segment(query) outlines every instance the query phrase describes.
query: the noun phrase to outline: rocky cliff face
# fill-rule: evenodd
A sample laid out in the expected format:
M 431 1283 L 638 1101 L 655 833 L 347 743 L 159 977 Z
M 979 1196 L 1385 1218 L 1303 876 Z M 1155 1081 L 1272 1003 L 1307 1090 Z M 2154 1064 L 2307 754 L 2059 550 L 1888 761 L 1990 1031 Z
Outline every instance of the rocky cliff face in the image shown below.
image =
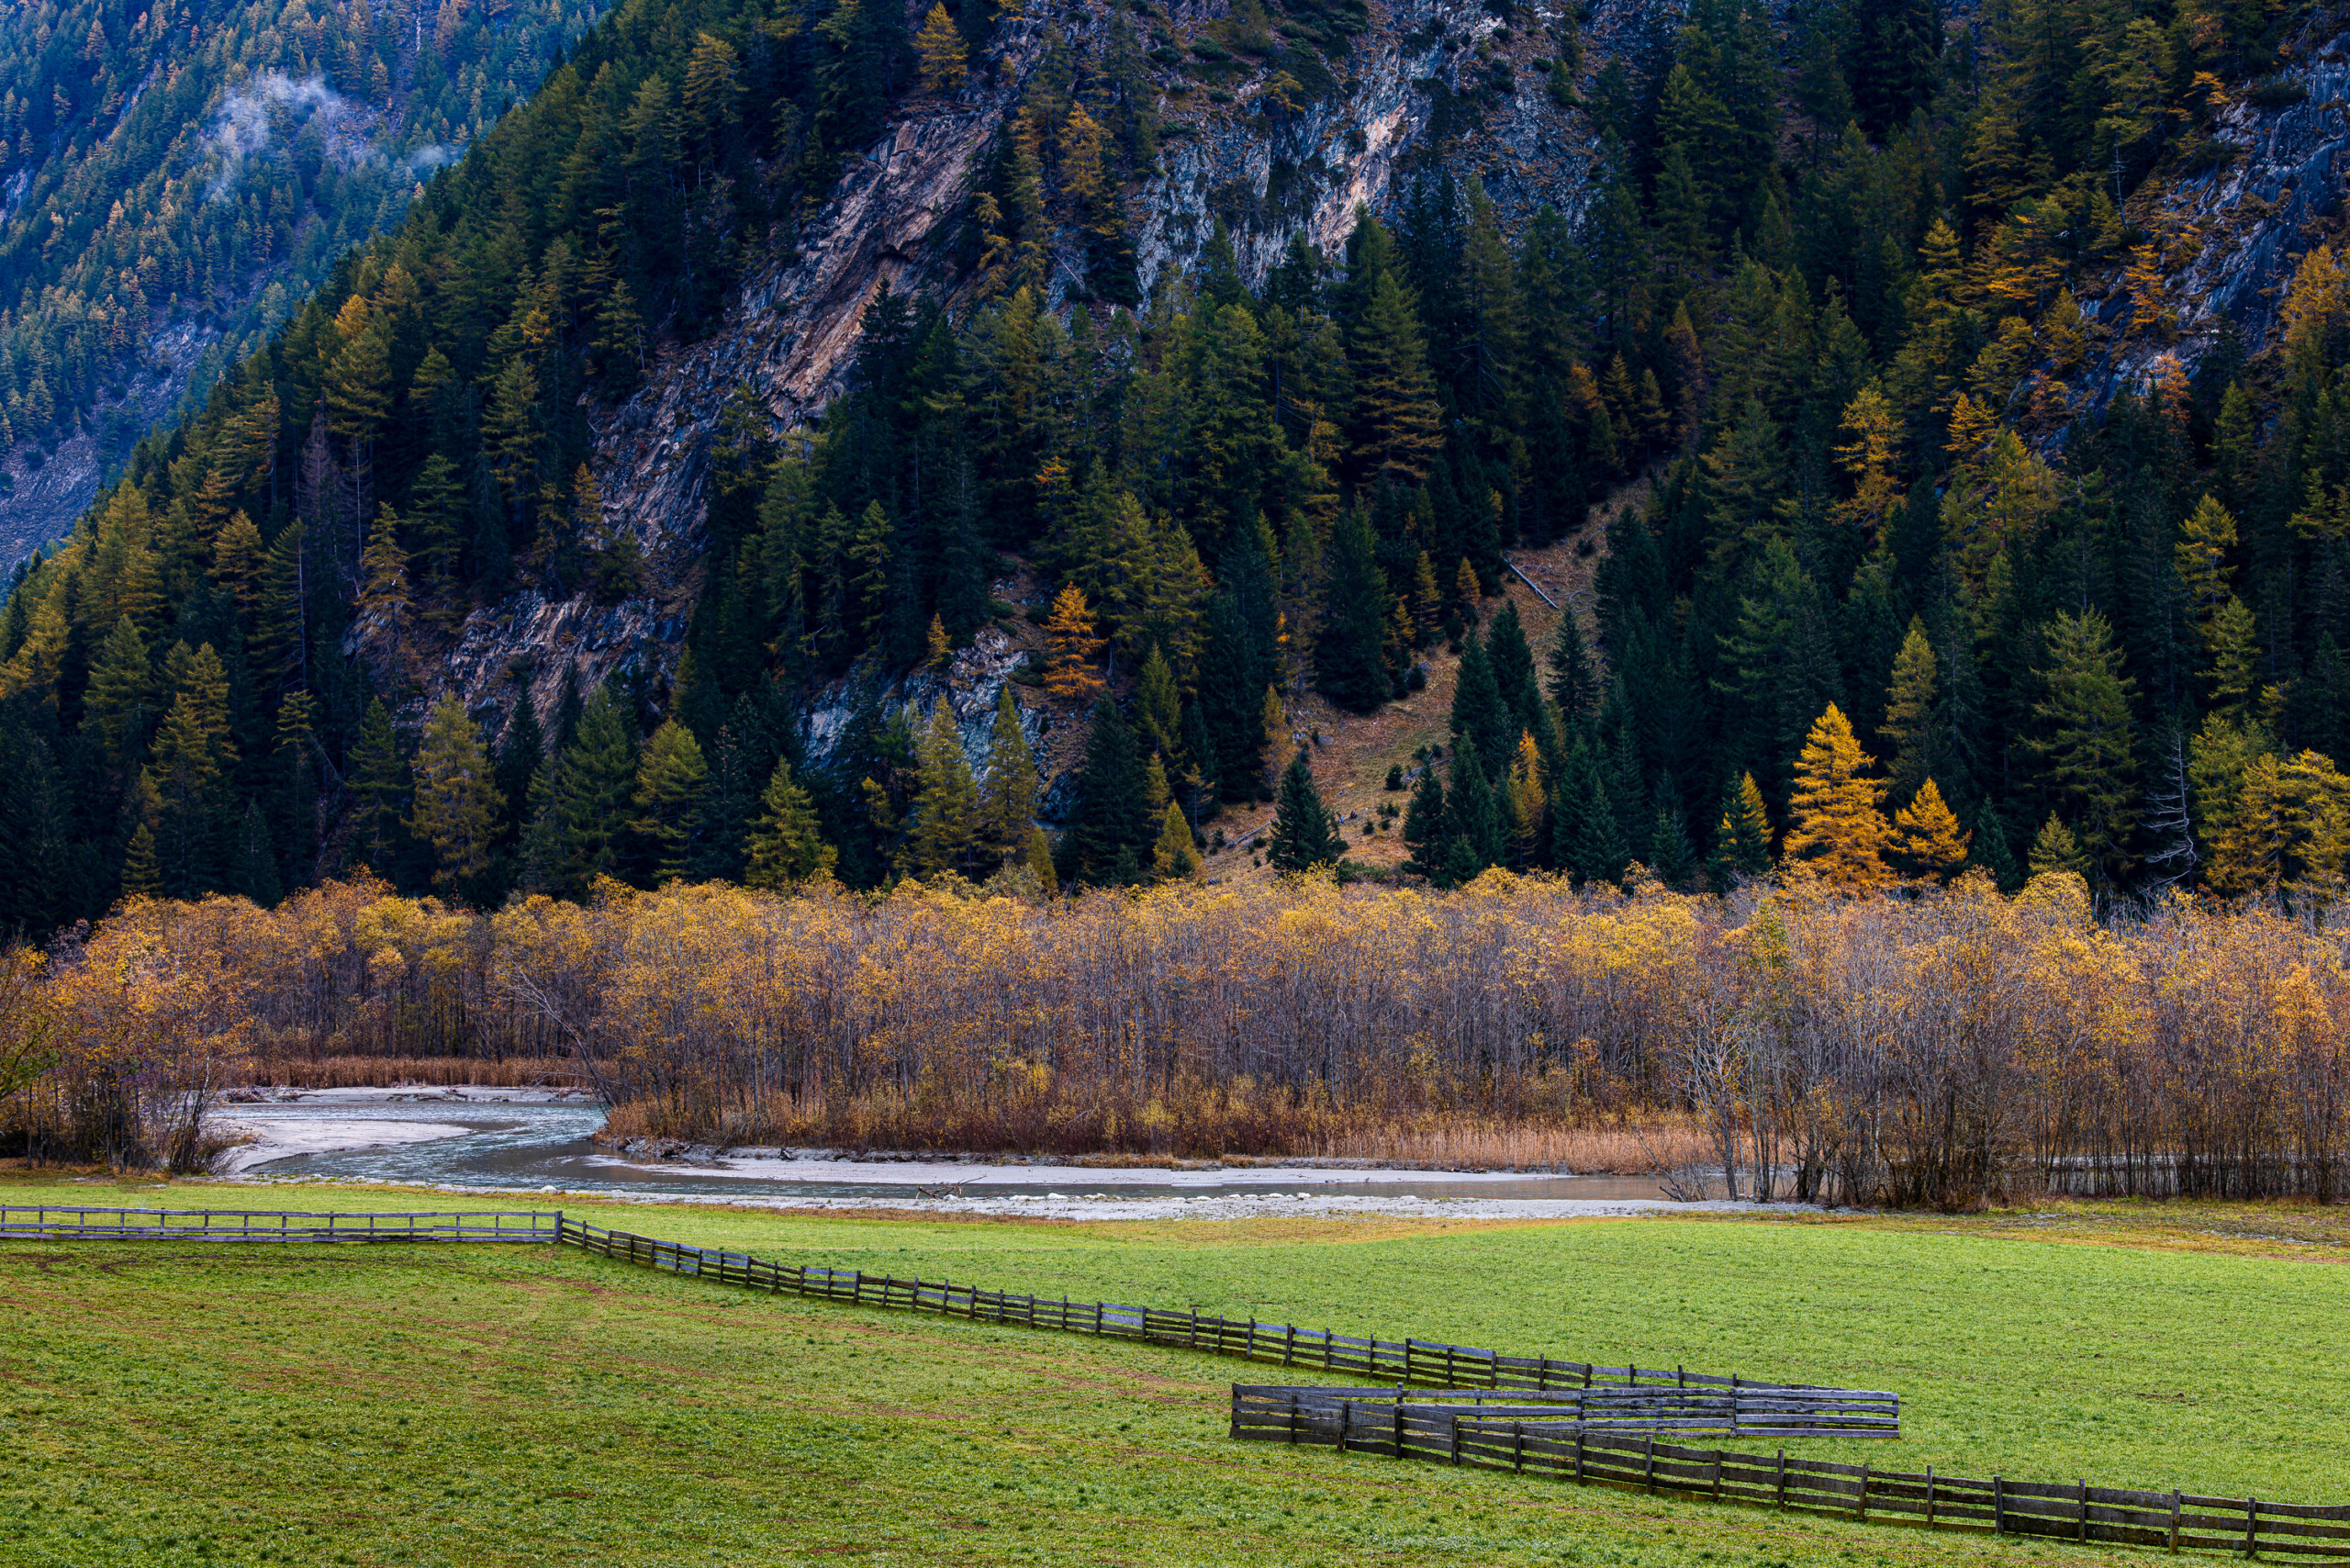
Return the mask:
M 2212 140 L 2222 159 L 2216 168 L 2134 199 L 2131 215 L 2167 245 L 2170 276 L 2161 303 L 2177 324 L 2174 331 L 2137 334 L 2117 349 L 2109 361 L 2099 399 L 2154 373 L 2160 354 L 2173 352 L 2190 372 L 2232 326 L 2249 356 L 2266 348 L 2297 265 L 2329 220 L 2339 216 L 2345 175 L 2350 175 L 2350 42 L 2342 16 L 2328 13 L 2313 20 L 2288 48 L 2287 68 L 2262 92 L 2234 103 L 2221 117 Z M 2117 278 L 2103 300 L 2085 303 L 2085 309 L 2110 323 L 2136 308 Z
M 1045 20 L 1016 24 L 958 96 L 912 103 L 840 181 L 824 207 L 742 285 L 721 332 L 663 357 L 636 395 L 599 422 L 597 465 L 610 525 L 635 537 L 648 565 L 649 593 L 613 608 L 520 593 L 470 615 L 445 661 L 445 679 L 495 728 L 525 698 L 550 718 L 568 674 L 582 689 L 645 663 L 661 674 L 675 666 L 698 581 L 710 445 L 719 406 L 735 386 L 753 387 L 782 433 L 811 419 L 841 386 L 866 306 L 882 286 L 960 298 L 968 289 L 955 246 L 975 167 L 1046 50 Z M 1435 151 L 1459 177 L 1480 176 L 1513 224 L 1545 202 L 1579 211 L 1589 167 L 1590 133 L 1578 112 L 1559 109 L 1531 62 L 1546 55 L 1557 9 L 1532 12 L 1514 37 L 1478 4 L 1406 0 L 1373 8 L 1371 26 L 1334 67 L 1335 91 L 1293 113 L 1263 103 L 1264 72 L 1216 101 L 1171 69 L 1159 73 L 1168 130 L 1158 170 L 1128 194 L 1145 294 L 1193 265 L 1221 216 L 1251 281 L 1260 280 L 1298 229 L 1326 252 L 1342 245 L 1357 207 L 1385 210 L 1405 161 Z M 990 709 L 1002 674 L 989 667 L 1001 651 L 967 650 L 944 679 L 960 708 Z M 1109 7 L 1090 4 L 1054 10 L 1049 22 L 1080 48 L 1108 25 Z M 1483 87 L 1482 116 L 1454 115 L 1441 150 L 1429 147 L 1438 95 L 1468 95 Z M 1226 6 L 1212 0 L 1177 8 L 1180 29 L 1192 32 L 1223 17 Z M 1638 9 L 1636 0 L 1608 0 L 1591 25 L 1599 39 Z M 820 756 L 830 727 L 825 702 L 812 715 Z

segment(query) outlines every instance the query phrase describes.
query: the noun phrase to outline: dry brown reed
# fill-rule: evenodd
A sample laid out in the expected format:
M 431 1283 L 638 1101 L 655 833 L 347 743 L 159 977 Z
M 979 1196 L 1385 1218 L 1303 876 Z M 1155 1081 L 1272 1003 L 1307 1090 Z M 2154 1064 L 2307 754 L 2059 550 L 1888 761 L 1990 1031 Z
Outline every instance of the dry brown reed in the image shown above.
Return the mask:
M 256 1059 L 246 1078 L 254 1086 L 297 1089 L 438 1087 L 569 1088 L 584 1086 L 588 1076 L 567 1062 L 552 1058 L 408 1058 L 387 1056 L 336 1056 L 324 1058 Z

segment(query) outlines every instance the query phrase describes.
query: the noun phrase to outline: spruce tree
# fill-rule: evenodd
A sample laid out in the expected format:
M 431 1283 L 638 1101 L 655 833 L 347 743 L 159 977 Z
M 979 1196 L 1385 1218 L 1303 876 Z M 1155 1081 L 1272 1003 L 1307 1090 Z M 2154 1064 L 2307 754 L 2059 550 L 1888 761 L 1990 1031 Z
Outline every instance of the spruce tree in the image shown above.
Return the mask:
M 387 710 L 379 698 L 372 698 L 363 714 L 360 734 L 347 759 L 345 776 L 355 807 L 357 832 L 356 846 L 359 858 L 380 876 L 393 870 L 399 846 L 409 779 L 408 768 L 398 754 Z
M 1080 802 L 1072 833 L 1074 862 L 1079 879 L 1098 883 L 1113 881 L 1120 873 L 1120 857 L 1124 855 L 1136 876 L 1153 846 L 1158 824 L 1150 820 L 1145 803 L 1143 765 L 1131 730 L 1110 698 L 1096 702 L 1079 784 Z
M 1038 796 L 1035 763 L 1008 682 L 1001 690 L 990 734 L 985 778 L 978 800 L 979 827 L 982 843 L 1000 857 L 1017 858 L 1026 851 L 1037 810 Z
M 1944 766 L 1947 748 L 1937 689 L 1937 661 L 1921 620 L 1913 616 L 1893 665 L 1879 734 L 1892 752 L 1887 790 L 1888 803 L 1904 806 L 1918 792 L 1924 780 Z
M 1762 792 L 1751 774 L 1744 774 L 1726 789 L 1720 818 L 1716 827 L 1714 851 L 1710 865 L 1711 879 L 1717 893 L 1725 893 L 1740 880 L 1759 878 L 1770 870 L 1769 824 Z
M 2013 892 L 2024 883 L 2024 871 L 2016 862 L 2000 813 L 1987 802 L 1977 815 L 1969 847 L 1966 865 L 1988 874 L 2002 892 Z
M 645 745 L 638 765 L 632 799 L 637 812 L 632 825 L 651 848 L 655 881 L 664 883 L 687 877 L 700 852 L 709 776 L 708 762 L 693 732 L 673 717 L 664 721 Z
M 500 739 L 495 775 L 501 821 L 500 842 L 516 843 L 529 817 L 529 792 L 532 777 L 544 760 L 544 739 L 531 696 L 526 690 L 519 695 Z
M 1552 864 L 1580 881 L 1615 882 L 1620 879 L 1630 857 L 1630 847 L 1615 808 L 1595 742 L 1579 738 L 1569 750 L 1564 782 L 1554 794 Z
M 1579 627 L 1577 617 L 1571 611 L 1561 616 L 1559 631 L 1549 658 L 1550 673 L 1549 693 L 1564 716 L 1571 736 L 1595 719 L 1599 699 L 1598 681 Z
M 1447 850 L 1447 880 L 1457 883 L 1504 861 L 1507 851 L 1495 790 L 1476 747 L 1464 745 L 1456 749 L 1447 800 L 1447 823 L 1451 842 Z M 1467 878 L 1459 874 L 1463 854 L 1474 864 Z
M 2097 875 L 2108 879 L 2120 874 L 2137 808 L 2135 740 L 2130 704 L 2135 682 L 2122 673 L 2121 656 L 2105 618 L 2094 609 L 2076 616 L 2060 610 L 2045 629 L 2046 662 L 2040 674 L 2046 696 L 2031 710 L 2040 723 L 2038 733 L 2020 737 L 2021 749 L 2041 761 L 2040 787 L 2076 826 L 2069 829 Z
M 1402 835 L 1411 853 L 1402 866 L 1402 870 L 1435 880 L 1442 876 L 1444 854 L 1450 841 L 1446 823 L 1445 794 L 1433 764 L 1425 767 L 1415 787 L 1404 818 Z
M 1542 726 L 1542 702 L 1532 655 L 1515 602 L 1507 599 L 1496 613 L 1485 638 L 1486 653 L 1500 696 L 1511 715 L 1513 730 L 1518 734 L 1536 734 Z M 1515 733 L 1510 739 L 1514 749 L 1516 738 Z
M 1326 810 L 1315 788 L 1304 751 L 1299 751 L 1281 778 L 1267 853 L 1267 863 L 1278 871 L 1301 872 L 1319 866 L 1335 865 L 1344 855 L 1344 842 L 1334 819 Z
M 1474 750 L 1488 778 L 1505 770 L 1520 734 L 1484 646 L 1473 633 L 1465 638 L 1449 718 L 1449 730 L 1456 753 Z
M 619 875 L 630 815 L 627 810 L 636 778 L 636 751 L 618 699 L 608 684 L 599 686 L 583 706 L 577 728 L 554 780 L 554 807 L 562 835 L 563 881 L 568 890 L 583 894 L 594 877 Z
M 1377 564 L 1368 518 L 1358 507 L 1342 514 L 1334 532 L 1315 655 L 1317 687 L 1335 703 L 1356 712 L 1369 712 L 1388 699 L 1393 683 L 1383 657 L 1389 607 L 1387 582 Z
M 917 741 L 916 760 L 919 780 L 912 804 L 912 820 L 906 845 L 907 868 L 914 876 L 924 877 L 949 870 L 968 873 L 975 868 L 982 830 L 978 792 L 954 715 L 945 695 L 935 700 L 926 727 Z
M 274 905 L 283 898 L 274 843 L 258 801 L 252 801 L 233 831 L 227 860 L 226 890 L 266 909 Z
M 414 790 L 409 828 L 433 852 L 435 882 L 444 893 L 453 893 L 486 871 L 498 824 L 497 784 L 476 723 L 453 691 L 441 697 L 429 716 L 413 767 Z

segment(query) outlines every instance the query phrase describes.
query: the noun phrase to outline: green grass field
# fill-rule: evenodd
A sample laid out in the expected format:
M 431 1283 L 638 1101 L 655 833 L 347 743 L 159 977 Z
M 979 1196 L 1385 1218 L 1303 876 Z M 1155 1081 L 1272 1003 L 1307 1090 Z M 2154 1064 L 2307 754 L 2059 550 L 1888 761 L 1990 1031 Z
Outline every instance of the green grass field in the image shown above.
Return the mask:
M 0 1563 L 1859 1563 L 2094 1557 L 2063 1548 L 1721 1507 L 1225 1439 L 1225 1385 L 1272 1375 L 1185 1352 L 755 1295 L 547 1248 L 325 1248 L 19 1242 L 0 1244 Z M 1894 1388 L 1904 1395 L 1905 1439 L 1865 1450 L 1886 1467 L 2160 1486 L 2303 1501 L 2350 1500 L 2350 1454 L 2338 1440 L 2350 1376 L 2339 1355 L 2349 1228 L 2314 1209 L 2145 1207 L 1935 1220 L 1712 1221 L 1685 1218 L 1538 1226 L 1306 1221 L 1092 1226 L 855 1218 L 567 1201 L 565 1208 L 607 1225 L 776 1257 L 1095 1298 L 1102 1295 L 1587 1358 Z M 337 1188 L 139 1187 L 0 1179 L 0 1197 L 181 1206 L 374 1209 L 522 1206 L 517 1200 Z

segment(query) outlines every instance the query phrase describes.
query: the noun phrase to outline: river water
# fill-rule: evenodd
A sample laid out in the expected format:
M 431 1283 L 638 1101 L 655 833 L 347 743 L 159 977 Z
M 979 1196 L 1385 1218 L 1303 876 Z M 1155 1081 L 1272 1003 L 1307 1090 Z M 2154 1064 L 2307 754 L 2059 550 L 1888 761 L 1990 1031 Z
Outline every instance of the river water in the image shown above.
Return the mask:
M 437 1092 L 323 1091 L 264 1103 L 225 1105 L 220 1119 L 255 1137 L 227 1167 L 245 1179 L 328 1179 L 490 1190 L 529 1190 L 655 1200 L 858 1208 L 885 1207 L 1099 1217 L 1228 1217 L 1264 1213 L 1472 1213 L 1526 1216 L 1627 1212 L 1667 1204 L 1653 1178 L 1258 1166 L 1220 1169 L 1107 1169 L 1018 1163 L 861 1161 L 766 1152 L 690 1159 L 626 1157 L 591 1141 L 605 1118 L 599 1104 L 477 1089 L 447 1097 Z

